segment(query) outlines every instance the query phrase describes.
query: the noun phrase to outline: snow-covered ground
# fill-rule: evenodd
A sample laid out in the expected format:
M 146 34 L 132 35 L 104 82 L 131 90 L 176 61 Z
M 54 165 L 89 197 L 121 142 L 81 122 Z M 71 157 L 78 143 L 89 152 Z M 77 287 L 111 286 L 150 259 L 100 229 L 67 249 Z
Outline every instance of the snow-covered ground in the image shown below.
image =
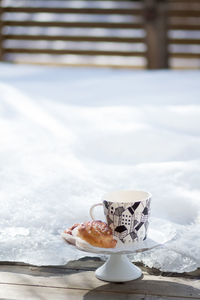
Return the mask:
M 196 71 L 135 71 L 92 69 L 35 67 L 6 64 L 0 64 L 0 199 L 1 204 L 0 215 L 0 261 L 21 261 L 38 265 L 59 265 L 86 255 L 65 243 L 60 237 L 60 233 L 67 227 L 76 222 L 82 222 L 89 219 L 88 211 L 91 205 L 99 201 L 105 192 L 120 189 L 142 189 L 151 192 L 153 196 L 152 204 L 151 227 L 158 228 L 166 236 L 176 233 L 175 239 L 166 245 L 132 257 L 134 261 L 142 260 L 145 264 L 167 271 L 190 271 L 200 267 L 200 108 L 200 73 Z M 101 211 L 97 211 L 98 218 L 102 217 Z

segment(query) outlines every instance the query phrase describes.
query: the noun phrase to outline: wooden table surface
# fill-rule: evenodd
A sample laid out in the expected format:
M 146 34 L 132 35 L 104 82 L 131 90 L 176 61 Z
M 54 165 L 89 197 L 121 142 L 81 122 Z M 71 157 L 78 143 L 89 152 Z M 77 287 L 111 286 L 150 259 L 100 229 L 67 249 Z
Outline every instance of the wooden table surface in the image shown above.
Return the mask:
M 58 300 L 63 299 L 68 300 L 81 299 L 88 300 L 111 299 L 119 300 L 123 299 L 132 300 L 167 300 L 200 299 L 200 274 L 196 272 L 194 276 L 174 276 L 151 275 L 143 267 L 143 277 L 137 280 L 124 283 L 110 283 L 98 280 L 93 271 L 103 263 L 98 259 L 91 259 L 88 258 L 77 261 L 71 262 L 65 266 L 55 266 L 39 267 L 16 263 L 0 263 L 0 299 L 7 299 L 11 300 L 24 299 L 36 299 L 49 300 L 54 299 Z

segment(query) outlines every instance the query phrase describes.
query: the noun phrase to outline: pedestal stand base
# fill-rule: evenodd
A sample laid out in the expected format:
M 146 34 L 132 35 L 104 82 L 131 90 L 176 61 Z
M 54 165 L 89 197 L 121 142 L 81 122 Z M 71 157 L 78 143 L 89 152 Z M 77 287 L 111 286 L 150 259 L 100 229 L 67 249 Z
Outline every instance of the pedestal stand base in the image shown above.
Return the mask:
M 95 274 L 97 278 L 105 281 L 114 282 L 122 282 L 134 280 L 139 278 L 142 274 L 141 270 L 136 266 L 132 263 L 131 263 L 126 255 L 116 254 L 112 254 L 106 262 L 106 263 L 96 270 Z

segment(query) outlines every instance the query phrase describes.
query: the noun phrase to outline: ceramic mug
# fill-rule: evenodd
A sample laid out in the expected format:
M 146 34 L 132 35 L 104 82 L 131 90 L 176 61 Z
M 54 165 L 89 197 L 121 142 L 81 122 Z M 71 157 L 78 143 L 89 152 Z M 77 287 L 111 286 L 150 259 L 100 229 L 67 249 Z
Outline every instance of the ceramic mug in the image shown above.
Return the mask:
M 93 210 L 96 206 L 102 205 L 103 207 L 108 226 L 112 229 L 113 235 L 123 243 L 126 244 L 133 243 L 131 242 L 145 240 L 147 236 L 147 231 L 149 223 L 149 218 L 151 197 L 150 193 L 144 191 L 132 190 L 119 190 L 121 191 L 116 191 L 105 194 L 102 199 L 102 203 L 98 203 L 93 205 L 90 209 L 90 216 L 94 221 Z

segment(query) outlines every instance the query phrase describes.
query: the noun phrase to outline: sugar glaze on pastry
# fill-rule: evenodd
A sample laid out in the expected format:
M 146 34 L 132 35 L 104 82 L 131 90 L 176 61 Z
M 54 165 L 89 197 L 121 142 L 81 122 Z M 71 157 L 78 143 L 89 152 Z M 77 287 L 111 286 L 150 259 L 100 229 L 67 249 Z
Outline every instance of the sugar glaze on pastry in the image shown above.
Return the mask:
M 95 247 L 106 248 L 113 248 L 116 246 L 117 242 L 113 237 L 112 231 L 105 222 L 99 221 L 90 221 L 80 224 L 77 228 L 77 236 L 79 237 L 91 245 Z

